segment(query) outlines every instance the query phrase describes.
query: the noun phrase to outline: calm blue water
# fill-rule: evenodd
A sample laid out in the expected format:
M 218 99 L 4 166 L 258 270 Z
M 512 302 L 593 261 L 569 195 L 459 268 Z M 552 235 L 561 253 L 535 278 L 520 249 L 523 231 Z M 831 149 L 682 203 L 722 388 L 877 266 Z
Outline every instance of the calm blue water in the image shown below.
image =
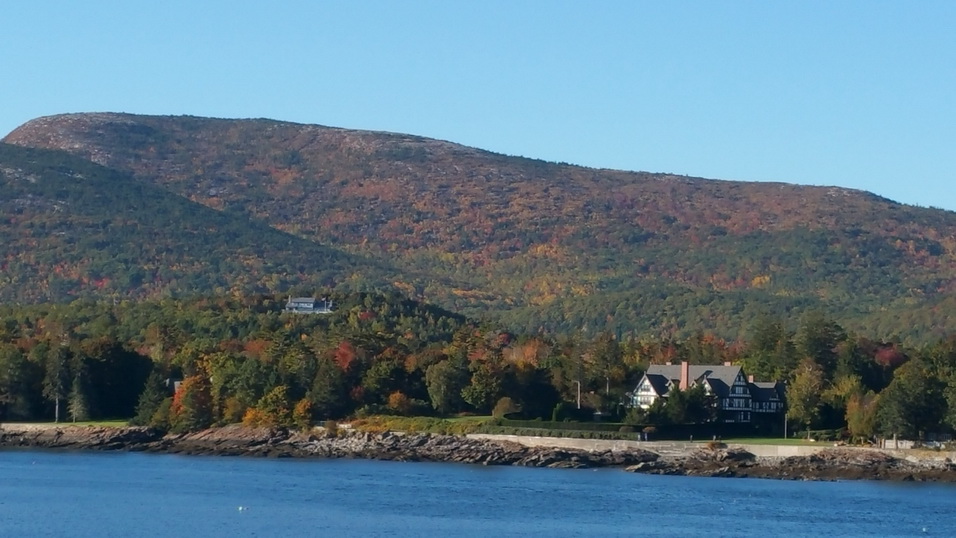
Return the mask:
M 956 536 L 956 486 L 867 482 L 812 483 L 763 480 L 644 476 L 616 470 L 556 470 L 348 460 L 279 460 L 110 453 L 81 453 L 0 451 L 0 536 L 495 536 L 539 535 L 544 536 Z

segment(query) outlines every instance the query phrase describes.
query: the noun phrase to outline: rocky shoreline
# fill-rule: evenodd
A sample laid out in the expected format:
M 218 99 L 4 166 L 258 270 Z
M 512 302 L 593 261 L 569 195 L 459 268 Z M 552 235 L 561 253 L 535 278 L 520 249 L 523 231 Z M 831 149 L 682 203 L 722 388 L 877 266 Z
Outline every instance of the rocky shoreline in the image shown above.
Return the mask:
M 680 455 L 662 455 L 642 449 L 592 451 L 566 448 L 525 446 L 516 442 L 475 439 L 457 436 L 391 432 L 377 433 L 340 431 L 335 435 L 237 427 L 224 427 L 186 434 L 168 434 L 148 428 L 68 427 L 0 428 L 0 448 L 20 448 L 74 450 L 118 450 L 174 454 L 314 458 L 352 458 L 403 461 L 423 461 L 558 468 L 618 467 L 630 472 L 665 475 L 766 478 L 800 480 L 829 480 L 852 479 L 956 482 L 956 465 L 948 459 L 926 458 L 901 458 L 876 450 L 832 448 L 812 455 L 781 458 L 758 457 L 740 448 L 700 449 Z
M 457 436 L 393 432 L 375 433 L 341 430 L 336 435 L 314 434 L 259 428 L 227 427 L 210 429 L 188 434 L 165 434 L 151 428 L 57 427 L 38 429 L 0 429 L 0 448 L 22 448 L 76 450 L 118 450 L 174 454 L 235 456 L 374 459 L 400 461 L 422 461 L 560 468 L 623 467 L 656 460 L 658 455 L 647 451 L 590 451 L 558 448 L 528 447 L 512 442 L 495 442 Z
M 627 467 L 626 471 L 652 474 L 720 477 L 757 478 L 795 480 L 871 480 L 956 482 L 956 465 L 948 459 L 924 458 L 900 458 L 878 450 L 843 448 L 825 449 L 813 455 L 778 458 L 758 457 L 742 449 L 731 448 L 714 450 L 697 450 L 685 456 L 664 458 Z

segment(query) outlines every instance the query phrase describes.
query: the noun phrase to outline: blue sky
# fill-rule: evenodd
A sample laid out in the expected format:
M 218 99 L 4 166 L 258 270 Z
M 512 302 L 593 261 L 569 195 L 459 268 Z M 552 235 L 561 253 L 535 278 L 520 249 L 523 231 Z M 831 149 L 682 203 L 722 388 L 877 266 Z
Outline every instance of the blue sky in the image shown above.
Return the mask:
M 504 153 L 598 167 L 673 173 L 712 178 L 843 186 L 867 190 L 906 203 L 956 210 L 956 2 L 812 1 L 600 1 L 274 1 L 37 1 L 6 4 L 0 22 L 0 131 L 4 134 L 33 117 L 66 112 L 108 111 L 226 117 L 264 117 L 306 123 L 418 134 Z

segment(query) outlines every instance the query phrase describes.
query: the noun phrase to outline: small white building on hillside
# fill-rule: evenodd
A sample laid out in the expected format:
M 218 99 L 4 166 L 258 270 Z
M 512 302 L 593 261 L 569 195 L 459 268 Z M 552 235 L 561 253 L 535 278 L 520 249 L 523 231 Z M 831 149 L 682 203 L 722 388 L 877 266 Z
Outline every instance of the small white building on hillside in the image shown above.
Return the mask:
M 324 298 L 320 301 L 313 297 L 301 297 L 295 298 L 290 296 L 284 309 L 285 312 L 301 314 L 328 314 L 332 313 L 332 301 Z

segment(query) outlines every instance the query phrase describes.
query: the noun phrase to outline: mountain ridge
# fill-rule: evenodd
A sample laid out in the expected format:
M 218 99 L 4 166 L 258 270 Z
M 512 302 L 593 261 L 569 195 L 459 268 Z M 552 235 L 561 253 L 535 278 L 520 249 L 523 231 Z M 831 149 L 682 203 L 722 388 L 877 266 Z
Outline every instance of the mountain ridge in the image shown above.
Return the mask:
M 492 313 L 525 330 L 556 330 L 589 326 L 592 330 L 689 332 L 705 330 L 733 337 L 760 307 L 778 313 L 819 308 L 856 318 L 855 328 L 888 327 L 895 320 L 925 318 L 923 331 L 950 330 L 949 319 L 939 326 L 926 316 L 956 292 L 956 213 L 903 205 L 868 192 L 842 188 L 702 179 L 682 176 L 590 168 L 503 155 L 418 136 L 254 119 L 246 120 L 99 113 L 52 116 L 30 121 L 3 138 L 6 143 L 67 151 L 216 210 L 229 212 L 306 240 L 395 265 L 400 274 L 392 283 L 409 295 L 471 314 Z

